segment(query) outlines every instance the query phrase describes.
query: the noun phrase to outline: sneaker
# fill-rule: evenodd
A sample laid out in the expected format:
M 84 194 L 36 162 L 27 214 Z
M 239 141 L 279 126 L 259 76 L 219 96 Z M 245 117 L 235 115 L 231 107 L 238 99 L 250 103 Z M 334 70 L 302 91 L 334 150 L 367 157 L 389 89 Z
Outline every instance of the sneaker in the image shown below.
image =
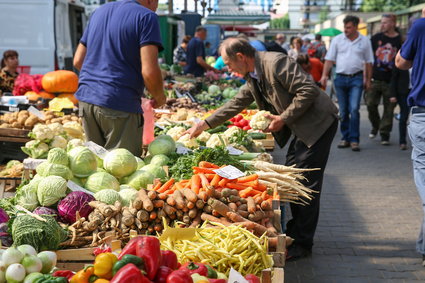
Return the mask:
M 400 144 L 400 150 L 407 150 L 407 145 L 405 144 Z
M 360 151 L 359 143 L 356 143 L 354 142 L 350 144 L 352 151 L 358 152 L 359 151 Z
M 372 129 L 369 135 L 370 140 L 371 139 L 374 139 L 375 138 L 377 134 L 377 130 L 373 129 Z
M 422 255 L 422 265 L 425 266 L 425 255 Z
M 350 143 L 347 141 L 343 140 L 342 139 L 338 145 L 338 148 L 346 148 L 350 146 Z
M 381 141 L 381 145 L 387 146 L 391 144 L 390 143 L 388 140 L 384 139 L 382 140 Z
M 294 244 L 287 248 L 286 261 L 296 261 L 296 260 L 310 256 L 312 252 L 311 248 L 309 249 L 296 244 Z

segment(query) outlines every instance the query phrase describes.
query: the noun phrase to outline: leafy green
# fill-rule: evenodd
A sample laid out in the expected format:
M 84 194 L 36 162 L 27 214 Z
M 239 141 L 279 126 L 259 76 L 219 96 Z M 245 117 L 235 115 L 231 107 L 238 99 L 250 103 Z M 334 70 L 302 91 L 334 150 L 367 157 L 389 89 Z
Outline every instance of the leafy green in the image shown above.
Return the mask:
M 250 166 L 245 164 L 241 162 L 231 155 L 225 147 L 217 147 L 213 148 L 201 148 L 197 149 L 192 153 L 185 155 L 180 156 L 169 170 L 170 176 L 178 180 L 189 179 L 193 175 L 192 170 L 192 166 L 198 166 L 200 161 L 208 161 L 213 163 L 219 166 L 226 165 L 232 165 L 241 170 L 241 171 L 252 170 Z
M 14 219 L 12 226 L 12 237 L 14 242 L 14 246 L 19 246 L 24 244 L 28 244 L 34 247 L 37 251 L 48 250 L 57 250 L 60 243 L 66 239 L 67 233 L 58 223 L 53 216 L 45 215 L 39 215 L 47 221 L 45 222 L 37 219 L 32 216 L 25 214 L 19 215 Z

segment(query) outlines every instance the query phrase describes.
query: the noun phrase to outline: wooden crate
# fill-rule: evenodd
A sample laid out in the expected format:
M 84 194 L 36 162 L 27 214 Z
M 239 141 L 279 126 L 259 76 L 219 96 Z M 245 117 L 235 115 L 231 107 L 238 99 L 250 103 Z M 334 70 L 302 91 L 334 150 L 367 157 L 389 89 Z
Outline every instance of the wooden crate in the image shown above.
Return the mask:
M 8 128 L 0 128 L 0 141 L 13 142 L 22 142 L 24 143 L 30 141 L 30 139 L 28 136 L 29 130 L 20 129 Z
M 283 283 L 284 281 L 284 269 L 282 268 L 275 268 L 271 269 L 266 269 L 262 271 L 261 278 L 261 282 L 264 283 Z
M 57 262 L 56 266 L 60 269 L 64 269 L 68 270 L 77 271 L 83 269 L 86 265 L 90 265 L 94 263 L 95 257 L 93 253 L 96 248 L 81 248 L 77 249 L 68 249 L 60 250 L 56 251 L 57 257 Z M 121 249 L 121 240 L 112 240 L 108 245 L 111 247 L 112 251 L 116 251 Z
M 275 140 L 272 134 L 270 133 L 266 133 L 266 137 L 267 138 L 258 140 L 259 141 L 261 142 L 263 146 L 266 150 L 270 150 L 270 151 L 274 149 L 275 147 Z
M 21 178 L 0 178 L 0 198 L 3 198 L 12 197 L 15 195 L 16 189 L 19 185 L 21 182 Z

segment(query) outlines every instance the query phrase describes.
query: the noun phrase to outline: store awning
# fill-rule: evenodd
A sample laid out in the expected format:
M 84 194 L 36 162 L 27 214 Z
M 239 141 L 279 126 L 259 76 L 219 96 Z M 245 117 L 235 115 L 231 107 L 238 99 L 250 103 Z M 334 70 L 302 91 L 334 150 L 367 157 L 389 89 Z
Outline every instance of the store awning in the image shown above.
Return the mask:
M 248 25 L 261 24 L 270 21 L 270 15 L 263 13 L 248 12 L 246 11 L 231 10 L 229 11 L 219 11 L 213 14 L 208 15 L 206 19 L 208 24 L 232 25 Z

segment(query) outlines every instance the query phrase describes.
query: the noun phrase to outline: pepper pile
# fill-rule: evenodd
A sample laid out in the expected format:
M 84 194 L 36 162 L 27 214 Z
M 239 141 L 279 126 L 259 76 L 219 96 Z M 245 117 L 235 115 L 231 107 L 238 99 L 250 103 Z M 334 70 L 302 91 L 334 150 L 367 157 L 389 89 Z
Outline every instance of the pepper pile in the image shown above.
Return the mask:
M 139 236 L 131 239 L 121 252 L 118 257 L 111 253 L 102 253 L 96 256 L 94 265 L 79 271 L 71 278 L 70 283 L 86 283 L 90 282 L 99 283 L 120 283 L 124 282 L 133 283 L 227 283 L 227 277 L 222 273 L 218 272 L 210 266 L 205 264 L 191 262 L 181 265 L 178 261 L 176 254 L 172 251 L 166 251 L 160 250 L 160 242 L 156 237 L 146 236 Z M 251 283 L 260 282 L 257 276 L 249 275 L 245 278 Z

